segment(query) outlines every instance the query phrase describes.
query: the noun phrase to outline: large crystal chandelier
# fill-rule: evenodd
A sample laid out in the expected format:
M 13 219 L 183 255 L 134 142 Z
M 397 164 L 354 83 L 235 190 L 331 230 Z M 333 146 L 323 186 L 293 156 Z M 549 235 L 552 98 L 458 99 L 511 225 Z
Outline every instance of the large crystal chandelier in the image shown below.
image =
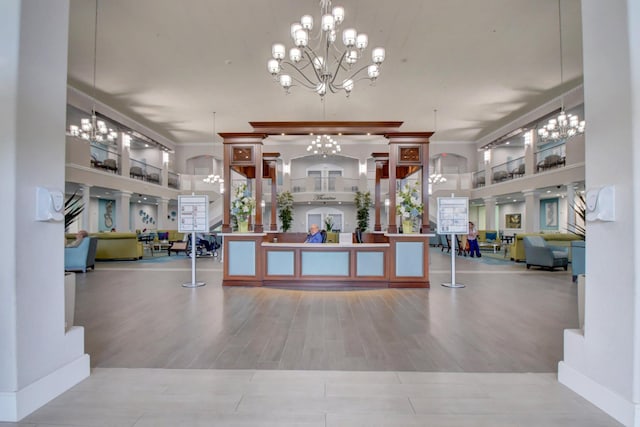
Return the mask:
M 563 142 L 576 135 L 584 133 L 585 127 L 585 120 L 581 121 L 577 115 L 571 114 L 567 114 L 564 109 L 564 100 L 562 96 L 561 101 L 561 108 L 558 116 L 550 119 L 547 124 L 538 129 L 538 137 L 540 141 L 544 143 L 549 142 Z M 559 29 L 560 77 L 561 88 L 564 81 L 563 68 L 563 57 L 562 26 L 561 2 L 558 0 Z
M 318 155 L 321 155 L 326 158 L 328 155 L 335 154 L 341 152 L 341 148 L 338 142 L 329 135 L 324 134 L 322 135 L 317 135 L 315 139 L 307 146 L 307 152 Z
M 95 104 L 96 81 L 97 47 L 98 17 L 98 0 L 96 0 L 94 27 L 94 38 L 93 67 L 93 92 L 92 96 L 93 104 L 92 110 L 90 118 L 82 118 L 80 126 L 74 125 L 70 125 L 68 133 L 70 136 L 80 137 L 93 143 L 116 142 L 118 135 L 117 131 L 107 127 L 106 123 L 102 120 L 98 120 L 96 115 Z
M 331 0 L 320 0 L 321 20 L 314 33 L 314 18 L 310 15 L 301 16 L 300 22 L 296 22 L 291 25 L 290 32 L 295 47 L 289 49 L 288 61 L 284 44 L 276 43 L 272 45 L 272 56 L 267 65 L 268 71 L 287 93 L 294 82 L 316 92 L 322 97 L 329 91 L 334 94 L 343 90 L 348 97 L 357 80 L 368 79 L 373 85 L 380 72 L 380 67 L 385 58 L 385 49 L 380 47 L 374 48 L 371 55 L 372 63 L 356 68 L 357 62 L 361 59 L 368 44 L 368 36 L 352 28 L 347 28 L 342 31 L 342 41 L 346 49 L 342 51 L 334 44 L 338 38 L 338 29 L 344 20 L 345 12 L 342 6 L 331 7 Z

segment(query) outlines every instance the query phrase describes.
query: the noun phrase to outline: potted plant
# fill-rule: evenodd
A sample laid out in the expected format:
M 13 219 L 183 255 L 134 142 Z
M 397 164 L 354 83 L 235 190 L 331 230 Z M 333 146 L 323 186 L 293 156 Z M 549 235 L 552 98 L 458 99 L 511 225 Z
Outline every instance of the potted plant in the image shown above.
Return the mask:
M 585 273 L 585 258 L 586 220 L 586 206 L 584 194 L 579 194 L 569 206 L 575 213 L 576 219 L 580 219 L 580 223 L 568 224 L 567 231 L 582 238 L 582 240 L 571 242 L 571 252 L 572 258 L 571 262 L 572 270 L 572 275 L 573 281 L 577 281 L 577 276 Z
M 331 232 L 333 228 L 333 217 L 329 215 L 327 215 L 324 220 L 325 228 L 325 229 L 327 232 Z
M 65 231 L 67 231 L 69 227 L 76 219 L 80 215 L 84 209 L 84 205 L 81 198 L 76 198 L 77 191 L 65 200 L 65 216 L 64 214 Z
M 286 191 L 278 194 L 277 199 L 279 211 L 279 218 L 281 222 L 281 228 L 283 232 L 290 231 L 293 220 L 292 207 L 293 209 L 293 197 L 291 191 Z
M 235 197 L 232 202 L 231 213 L 236 219 L 238 226 L 238 232 L 248 232 L 248 220 L 255 208 L 255 201 L 248 189 L 246 183 L 241 183 L 235 190 Z
M 358 228 L 362 233 L 368 228 L 369 220 L 369 212 L 372 205 L 371 196 L 369 191 L 365 192 L 357 191 L 355 197 L 355 201 L 357 212 L 357 220 Z
M 402 189 L 398 192 L 396 200 L 396 214 L 401 216 L 403 232 L 405 234 L 413 233 L 413 226 L 416 218 L 420 217 L 423 212 L 423 204 L 420 197 L 420 187 L 418 181 L 413 185 L 405 184 Z

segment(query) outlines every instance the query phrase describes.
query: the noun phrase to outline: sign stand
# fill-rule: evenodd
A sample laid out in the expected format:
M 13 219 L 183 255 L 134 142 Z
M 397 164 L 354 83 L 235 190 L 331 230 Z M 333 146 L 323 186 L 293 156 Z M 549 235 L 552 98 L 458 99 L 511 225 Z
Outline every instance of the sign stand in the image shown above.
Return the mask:
M 197 195 L 193 194 L 190 196 L 178 196 L 179 212 L 179 231 L 185 233 L 191 232 L 191 247 L 192 269 L 191 282 L 182 284 L 182 287 L 189 288 L 203 287 L 207 283 L 200 281 L 196 281 L 196 232 L 208 232 L 208 196 L 204 195 Z
M 455 271 L 456 247 L 456 234 L 468 233 L 468 198 L 464 197 L 455 198 L 453 193 L 450 198 L 438 197 L 437 201 L 438 207 L 438 228 L 437 230 L 439 234 L 450 234 L 451 272 L 451 283 L 441 283 L 442 286 L 452 288 L 465 288 L 464 284 L 456 283 Z

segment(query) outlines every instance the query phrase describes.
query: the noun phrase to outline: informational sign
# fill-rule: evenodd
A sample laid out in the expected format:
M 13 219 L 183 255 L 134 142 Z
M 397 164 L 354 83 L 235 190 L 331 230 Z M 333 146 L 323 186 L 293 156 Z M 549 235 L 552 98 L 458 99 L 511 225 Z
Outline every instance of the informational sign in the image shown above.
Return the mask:
M 467 234 L 468 232 L 469 213 L 468 208 L 468 197 L 437 197 L 437 204 L 438 211 L 437 218 L 437 230 L 438 234 Z
M 178 195 L 178 223 L 179 221 L 178 231 L 183 233 L 200 232 L 209 232 L 209 220 L 208 216 L 209 210 L 208 195 Z

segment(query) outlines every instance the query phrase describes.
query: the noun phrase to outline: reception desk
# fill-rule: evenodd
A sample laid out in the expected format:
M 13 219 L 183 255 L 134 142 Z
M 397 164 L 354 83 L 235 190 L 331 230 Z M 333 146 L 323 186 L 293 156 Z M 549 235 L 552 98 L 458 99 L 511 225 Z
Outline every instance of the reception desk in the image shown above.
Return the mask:
M 282 240 L 273 233 L 227 233 L 223 235 L 224 253 L 223 286 L 268 286 L 309 288 L 318 287 L 429 287 L 428 272 L 428 262 L 429 234 L 388 234 L 376 238 L 377 243 L 348 243 L 344 244 L 332 243 L 317 244 L 303 243 L 274 243 L 273 239 Z

